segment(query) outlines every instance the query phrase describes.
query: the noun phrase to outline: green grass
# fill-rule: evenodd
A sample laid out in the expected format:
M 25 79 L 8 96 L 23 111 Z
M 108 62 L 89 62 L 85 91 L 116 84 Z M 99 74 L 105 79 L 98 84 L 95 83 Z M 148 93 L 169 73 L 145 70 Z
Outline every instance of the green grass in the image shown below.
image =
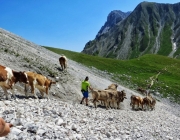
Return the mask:
M 158 52 L 158 54 L 166 56 L 168 56 L 168 55 L 172 50 L 172 45 L 170 37 L 172 35 L 172 31 L 170 27 L 171 26 L 165 25 L 165 28 L 164 26 L 163 31 L 161 37 L 161 44 L 160 48 Z
M 88 67 L 94 67 L 100 70 L 105 71 L 112 75 L 112 79 L 116 82 L 132 89 L 136 89 L 139 85 L 145 89 L 150 82 L 150 77 L 154 76 L 158 74 L 158 72 L 162 72 L 161 73 L 158 78 L 158 82 L 155 82 L 151 89 L 155 91 L 157 91 L 161 93 L 163 97 L 173 97 L 173 101 L 180 103 L 180 60 L 171 58 L 165 56 L 149 54 L 143 56 L 135 59 L 127 60 L 118 60 L 107 58 L 100 57 L 96 56 L 87 55 L 82 53 L 73 52 L 71 51 L 54 48 L 48 47 L 44 47 L 52 51 L 61 55 L 62 54 L 66 55 L 67 57 L 68 58 L 72 60 L 82 64 Z

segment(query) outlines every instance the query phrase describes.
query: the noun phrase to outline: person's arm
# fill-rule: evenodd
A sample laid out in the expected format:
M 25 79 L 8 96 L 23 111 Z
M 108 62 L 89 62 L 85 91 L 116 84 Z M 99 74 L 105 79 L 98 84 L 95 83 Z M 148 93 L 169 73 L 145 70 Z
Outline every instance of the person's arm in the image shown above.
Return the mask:
M 10 131 L 10 127 L 14 126 L 13 125 L 9 123 L 6 123 L 3 118 L 0 118 L 0 137 L 2 137 L 8 135 L 8 134 Z
M 92 88 L 89 84 L 89 89 L 92 90 Z

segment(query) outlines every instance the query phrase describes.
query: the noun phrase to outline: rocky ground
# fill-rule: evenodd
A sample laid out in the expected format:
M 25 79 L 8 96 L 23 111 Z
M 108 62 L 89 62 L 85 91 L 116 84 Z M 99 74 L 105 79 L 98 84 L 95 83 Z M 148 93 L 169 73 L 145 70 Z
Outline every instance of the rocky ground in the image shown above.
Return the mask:
M 17 98 L 16 100 L 13 99 L 5 100 L 2 89 L 0 89 L 1 98 L 0 105 L 0 116 L 4 118 L 7 122 L 11 122 L 14 126 L 8 136 L 0 138 L 0 139 L 11 140 L 46 140 L 50 139 L 75 140 L 77 139 L 82 140 L 99 140 L 97 139 L 107 140 L 111 139 L 113 140 L 130 139 L 134 140 L 139 139 L 144 140 L 157 139 L 170 140 L 168 139 L 176 140 L 180 139 L 180 105 L 169 102 L 168 100 L 157 97 L 157 103 L 154 111 L 132 111 L 130 105 L 130 97 L 132 94 L 141 95 L 135 91 L 122 86 L 118 84 L 118 90 L 125 90 L 127 97 L 120 105 L 120 110 L 111 109 L 107 110 L 100 105 L 96 110 L 91 102 L 88 106 L 79 104 L 82 97 L 80 90 L 80 85 L 85 76 L 89 76 L 91 85 L 93 88 L 103 89 L 112 83 L 114 83 L 106 73 L 99 71 L 94 68 L 89 68 L 77 63 L 72 60 L 68 60 L 68 67 L 66 72 L 62 72 L 59 66 L 58 58 L 61 56 L 23 39 L 11 33 L 1 29 L 0 32 L 0 64 L 11 68 L 18 71 L 33 71 L 45 75 L 49 78 L 57 81 L 56 85 L 53 85 L 50 91 L 50 100 L 44 99 L 34 99 L 30 92 L 28 100 L 25 98 L 23 88 L 24 90 L 24 85 L 18 82 L 14 88 Z

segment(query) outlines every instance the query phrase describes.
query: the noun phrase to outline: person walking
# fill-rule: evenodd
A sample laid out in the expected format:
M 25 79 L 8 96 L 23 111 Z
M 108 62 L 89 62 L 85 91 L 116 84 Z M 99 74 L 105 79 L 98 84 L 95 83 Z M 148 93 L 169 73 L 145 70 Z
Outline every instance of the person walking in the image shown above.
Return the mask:
M 87 75 L 84 81 L 82 81 L 81 86 L 81 91 L 83 95 L 82 99 L 80 103 L 81 105 L 83 102 L 85 98 L 86 101 L 86 106 L 88 106 L 88 100 L 89 94 L 88 89 L 92 89 L 90 86 L 90 84 L 88 80 L 89 80 L 89 78 Z

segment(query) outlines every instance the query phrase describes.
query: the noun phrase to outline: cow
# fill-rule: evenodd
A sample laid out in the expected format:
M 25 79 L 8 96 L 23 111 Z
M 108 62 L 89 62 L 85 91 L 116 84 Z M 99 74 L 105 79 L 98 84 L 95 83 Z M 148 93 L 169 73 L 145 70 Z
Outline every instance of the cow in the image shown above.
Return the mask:
M 22 71 L 18 72 L 13 70 L 8 67 L 7 67 L 0 65 L 0 85 L 2 88 L 6 96 L 7 101 L 8 99 L 8 94 L 7 90 L 10 89 L 13 89 L 13 86 L 18 82 L 22 82 L 26 84 L 28 84 L 28 80 L 27 76 L 25 72 L 20 72 Z M 12 90 L 13 94 L 13 97 L 16 98 L 15 95 L 14 91 Z
M 42 96 L 43 97 L 44 97 L 44 93 L 46 93 L 47 98 L 49 99 L 48 93 L 49 95 L 49 90 L 52 84 L 56 84 L 57 83 L 49 79 L 45 76 L 43 76 L 43 75 L 28 71 L 29 72 L 26 72 L 29 82 L 28 84 L 25 84 L 25 94 L 27 98 L 27 90 L 28 88 L 26 87 L 30 86 L 31 88 L 31 92 L 37 100 L 37 98 L 38 98 L 34 90 L 35 90 L 36 87 L 40 92 Z
M 137 105 L 137 107 L 138 111 L 139 109 L 140 105 L 143 111 L 143 98 L 139 96 L 133 95 L 132 95 L 130 99 L 131 99 L 130 107 L 131 105 L 133 110 L 134 110 Z
M 149 109 L 154 110 L 155 109 L 156 99 L 154 98 L 149 94 L 147 96 L 143 98 L 143 103 L 147 110 L 147 107 L 149 111 Z
M 104 89 L 104 90 L 108 90 L 117 91 L 117 89 L 118 85 L 113 83 L 114 84 L 109 85 L 108 88 Z M 102 105 L 106 105 L 105 104 L 102 100 L 101 103 Z M 109 106 L 112 106 L 110 104 L 112 103 L 110 102 L 109 101 Z
M 67 67 L 67 60 L 66 56 L 62 55 L 64 56 L 62 56 L 59 58 L 59 62 L 61 67 L 61 70 L 64 71 Z
M 94 107 L 97 108 L 96 102 L 100 101 L 99 100 L 104 102 L 104 103 L 106 107 L 107 110 L 109 106 L 108 105 L 108 101 L 109 103 L 108 98 L 109 100 L 111 95 L 108 93 L 111 91 L 105 90 L 91 89 L 91 91 L 93 99 Z
M 107 110 L 110 106 L 110 104 L 109 106 L 110 102 L 112 102 L 114 109 L 115 107 L 115 103 L 116 105 L 116 109 L 119 109 L 119 106 L 120 102 L 124 102 L 123 101 L 126 97 L 126 93 L 124 91 L 108 90 L 102 90 L 92 89 L 92 93 L 93 101 L 95 108 L 97 108 L 96 103 L 96 102 L 100 100 L 101 101 L 103 101 L 106 107 Z
M 123 102 L 125 98 L 126 99 L 127 99 L 126 94 L 124 90 L 120 91 L 113 91 L 109 92 L 110 96 L 110 99 L 108 101 L 112 103 L 113 107 L 113 108 L 118 109 L 119 109 L 120 102 Z

